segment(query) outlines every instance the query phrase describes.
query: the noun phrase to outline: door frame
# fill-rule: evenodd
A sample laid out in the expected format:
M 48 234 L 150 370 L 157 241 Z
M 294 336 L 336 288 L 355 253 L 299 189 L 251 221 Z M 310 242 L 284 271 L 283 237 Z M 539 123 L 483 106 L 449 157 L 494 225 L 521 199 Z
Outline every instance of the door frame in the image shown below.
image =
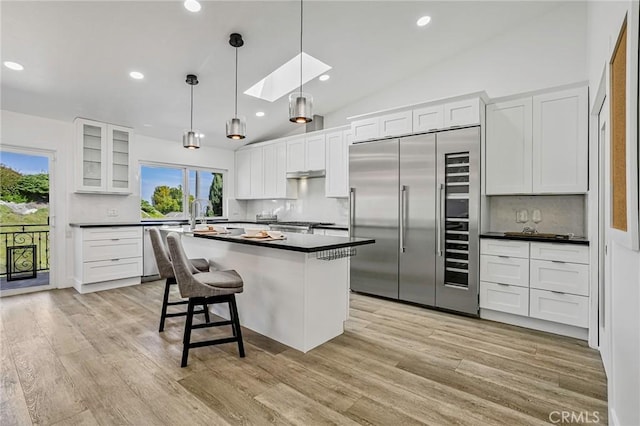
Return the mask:
M 53 192 L 56 185 L 55 170 L 56 154 L 56 150 L 50 150 L 12 145 L 3 143 L 0 149 L 3 151 L 21 154 L 42 156 L 48 158 L 49 172 L 49 248 L 49 284 L 41 286 L 33 287 L 22 289 L 0 290 L 0 297 L 24 294 L 58 288 L 53 283 L 59 282 L 58 277 L 59 270 L 56 266 L 57 258 L 56 221 L 55 208 L 56 210 L 55 196 Z

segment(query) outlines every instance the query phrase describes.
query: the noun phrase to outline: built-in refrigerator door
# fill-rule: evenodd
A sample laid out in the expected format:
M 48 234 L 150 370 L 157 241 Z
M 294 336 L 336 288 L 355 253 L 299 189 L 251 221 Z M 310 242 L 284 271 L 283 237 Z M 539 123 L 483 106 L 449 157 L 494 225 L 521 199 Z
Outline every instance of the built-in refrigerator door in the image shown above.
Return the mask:
M 350 260 L 351 269 L 350 284 L 351 290 L 396 299 L 398 298 L 398 258 L 399 236 L 398 229 L 399 189 L 399 141 L 397 139 L 356 144 L 349 146 L 350 220 L 350 236 L 367 237 L 376 239 L 375 244 L 357 247 L 357 255 Z
M 430 306 L 435 306 L 436 264 L 435 248 L 436 244 L 436 137 L 434 133 L 403 138 L 400 141 L 400 212 L 399 299 Z
M 442 308 L 474 315 L 478 315 L 479 258 L 479 238 L 478 234 L 480 191 L 480 127 L 472 127 L 436 133 L 437 169 L 437 203 L 438 231 L 436 252 L 437 260 L 436 306 Z

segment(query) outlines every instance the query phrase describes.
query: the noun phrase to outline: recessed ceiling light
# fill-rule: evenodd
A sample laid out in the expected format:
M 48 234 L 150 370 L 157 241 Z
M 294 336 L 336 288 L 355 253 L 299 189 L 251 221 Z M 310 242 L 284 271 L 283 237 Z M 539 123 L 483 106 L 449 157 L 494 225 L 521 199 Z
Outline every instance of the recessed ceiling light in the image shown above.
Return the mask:
M 186 9 L 191 12 L 198 12 L 201 10 L 201 6 L 199 2 L 196 0 L 185 0 L 183 4 Z
M 324 74 L 319 77 L 320 82 L 321 81 L 326 81 L 330 79 L 330 75 L 326 74 Z
M 8 61 L 4 61 L 4 66 L 12 70 L 20 71 L 24 69 L 24 68 L 21 64 L 14 62 Z
M 431 17 L 429 16 L 423 16 L 417 20 L 416 24 L 421 27 L 423 27 L 427 25 L 431 21 Z
M 144 78 L 144 74 L 141 73 L 136 71 L 133 71 L 129 73 L 130 77 L 131 77 L 134 79 L 135 79 L 139 80 Z
M 265 113 L 261 111 L 259 111 L 254 114 L 258 117 L 262 117 L 265 116 Z

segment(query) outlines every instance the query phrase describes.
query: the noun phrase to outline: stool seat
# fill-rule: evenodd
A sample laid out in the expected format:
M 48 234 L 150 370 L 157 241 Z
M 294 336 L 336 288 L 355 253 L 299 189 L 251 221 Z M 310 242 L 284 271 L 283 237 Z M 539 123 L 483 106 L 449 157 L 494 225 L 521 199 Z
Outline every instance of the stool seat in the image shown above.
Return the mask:
M 206 272 L 195 274 L 194 278 L 202 283 L 213 287 L 227 289 L 238 288 L 243 289 L 243 281 L 239 274 L 234 270 L 227 270 L 225 271 L 218 271 Z
M 190 263 L 199 271 L 203 272 L 207 272 L 210 270 L 210 266 L 208 261 L 206 259 L 202 258 L 197 258 L 195 259 L 189 259 Z

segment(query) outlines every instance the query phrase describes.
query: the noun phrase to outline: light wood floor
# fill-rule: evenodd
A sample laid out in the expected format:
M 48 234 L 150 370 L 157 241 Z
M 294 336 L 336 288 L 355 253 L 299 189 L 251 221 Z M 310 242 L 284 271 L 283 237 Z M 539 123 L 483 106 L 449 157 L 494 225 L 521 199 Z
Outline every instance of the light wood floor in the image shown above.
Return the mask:
M 187 368 L 179 368 L 183 318 L 170 318 L 163 334 L 157 332 L 162 286 L 161 281 L 82 296 L 69 288 L 1 299 L 1 342 L 0 425 L 40 425 L 157 425 L 296 424 L 300 425 L 341 424 L 407 425 L 412 424 L 526 425 L 546 423 L 552 411 L 598 412 L 602 424 L 607 424 L 606 381 L 598 353 L 588 348 L 584 342 L 485 321 L 461 317 L 353 294 L 350 317 L 344 334 L 305 355 L 244 329 L 247 358 L 238 359 L 235 344 L 192 350 Z M 210 336 L 227 330 L 208 329 L 193 332 Z

